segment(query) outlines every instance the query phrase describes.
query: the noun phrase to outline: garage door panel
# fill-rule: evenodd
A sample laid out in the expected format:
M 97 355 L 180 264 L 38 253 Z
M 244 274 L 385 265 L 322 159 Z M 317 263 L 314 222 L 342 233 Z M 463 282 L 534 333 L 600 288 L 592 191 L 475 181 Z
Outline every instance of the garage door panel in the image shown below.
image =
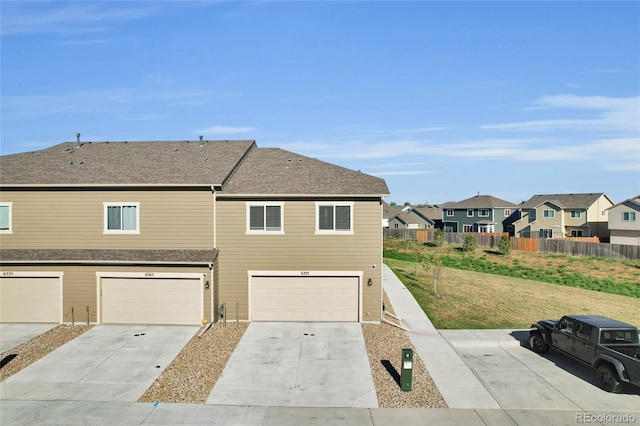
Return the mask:
M 121 278 L 102 278 L 102 323 L 154 324 L 200 324 L 202 317 L 203 301 L 202 297 L 201 283 L 199 279 L 165 279 Z
M 251 299 L 252 303 L 252 320 L 257 321 L 359 321 L 359 277 L 286 277 L 266 276 L 264 277 L 252 277 Z
M 0 322 L 44 322 L 59 323 L 62 317 L 61 312 L 62 288 L 60 278 L 56 277 L 1 277 L 0 282 Z

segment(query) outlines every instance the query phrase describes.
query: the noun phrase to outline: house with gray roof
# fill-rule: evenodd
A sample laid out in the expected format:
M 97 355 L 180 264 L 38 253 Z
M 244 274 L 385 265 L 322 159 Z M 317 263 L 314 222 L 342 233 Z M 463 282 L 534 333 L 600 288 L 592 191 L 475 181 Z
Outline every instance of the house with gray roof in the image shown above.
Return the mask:
M 254 141 L 201 141 L 113 142 L 67 142 L 38 151 L 0 156 L 0 322 L 66 322 L 166 324 L 198 324 L 227 318 L 252 321 L 375 321 L 381 320 L 382 250 L 382 199 L 390 192 L 382 179 L 277 148 L 259 148 Z
M 516 236 L 526 238 L 555 238 L 578 237 L 599 237 L 601 241 L 608 241 L 609 236 L 608 225 L 608 211 L 614 204 L 605 193 L 571 193 L 569 194 L 539 194 L 534 196 L 517 206 L 522 216 L 514 224 Z
M 610 244 L 636 245 L 640 245 L 640 195 L 639 195 L 621 202 L 608 209 L 608 226 L 610 234 Z
M 471 232 L 494 233 L 510 232 L 512 224 L 516 219 L 517 205 L 513 203 L 488 195 L 483 195 L 479 194 L 458 202 L 448 203 L 442 209 L 442 221 L 445 232 Z

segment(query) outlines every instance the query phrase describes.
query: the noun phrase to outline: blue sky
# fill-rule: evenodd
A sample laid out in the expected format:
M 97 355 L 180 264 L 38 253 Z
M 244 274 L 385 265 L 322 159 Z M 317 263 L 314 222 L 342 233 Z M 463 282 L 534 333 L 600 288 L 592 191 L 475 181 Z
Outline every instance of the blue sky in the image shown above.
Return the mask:
M 260 147 L 278 147 L 385 178 L 396 203 L 437 203 L 462 200 L 480 192 L 518 203 L 540 193 L 606 192 L 616 203 L 640 193 L 640 2 L 494 2 L 474 1 L 352 2 L 306 1 L 269 2 L 155 1 L 12 2 L 1 0 L 1 154 L 31 151 L 74 139 L 78 131 L 83 141 L 196 140 L 200 134 L 207 139 L 255 139 Z

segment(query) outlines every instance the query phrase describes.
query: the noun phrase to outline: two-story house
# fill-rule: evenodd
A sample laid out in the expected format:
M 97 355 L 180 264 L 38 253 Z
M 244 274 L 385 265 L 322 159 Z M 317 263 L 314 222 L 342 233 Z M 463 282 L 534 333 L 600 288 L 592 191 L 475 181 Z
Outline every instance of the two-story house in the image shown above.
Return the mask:
M 223 305 L 226 318 L 253 321 L 380 321 L 382 300 L 382 200 L 389 190 L 382 179 L 279 149 L 258 148 L 254 141 L 137 142 L 65 143 L 43 150 L 0 157 L 0 322 L 56 322 L 197 324 L 218 319 Z
M 610 235 L 610 244 L 636 245 L 640 245 L 640 195 L 623 201 L 608 209 L 608 224 Z
M 442 219 L 445 232 L 479 232 L 494 233 L 509 232 L 510 227 L 515 219 L 515 214 L 517 209 L 517 205 L 507 201 L 488 195 L 478 195 L 474 196 L 458 202 L 450 203 L 443 207 L 442 215 Z
M 514 223 L 516 237 L 531 238 L 598 237 L 604 241 L 609 238 L 608 225 L 608 210 L 614 204 L 605 193 L 582 193 L 580 194 L 543 194 L 535 195 L 525 202 L 517 206 L 521 213 L 520 219 Z

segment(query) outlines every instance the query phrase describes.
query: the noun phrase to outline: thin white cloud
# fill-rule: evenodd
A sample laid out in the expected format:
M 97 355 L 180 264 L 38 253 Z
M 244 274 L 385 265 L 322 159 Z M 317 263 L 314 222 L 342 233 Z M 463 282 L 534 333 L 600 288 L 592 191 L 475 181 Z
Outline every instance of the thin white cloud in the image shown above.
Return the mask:
M 22 34 L 59 33 L 78 34 L 104 31 L 117 22 L 137 20 L 150 16 L 154 11 L 149 7 L 118 7 L 111 3 L 103 2 L 84 2 L 64 3 L 52 2 L 47 4 L 38 2 L 5 2 L 3 6 L 3 12 L 1 30 L 1 35 Z
M 90 113 L 95 112 L 122 113 L 126 108 L 135 107 L 139 109 L 140 104 L 151 102 L 155 104 L 170 100 L 173 105 L 199 105 L 203 104 L 208 93 L 204 91 L 189 89 L 155 90 L 148 89 L 113 89 L 109 90 L 76 91 L 52 95 L 2 96 L 2 112 L 4 117 L 8 119 L 46 116 L 65 113 Z M 135 114 L 141 114 L 137 110 Z
M 421 175 L 432 174 L 437 173 L 433 171 L 415 170 L 401 170 L 399 171 L 384 171 L 380 172 L 376 171 L 367 172 L 367 174 L 378 176 L 398 176 L 417 175 Z
M 567 110 L 562 113 L 564 117 L 551 119 L 535 120 L 520 122 L 493 124 L 480 125 L 481 130 L 503 130 L 544 132 L 562 129 L 579 131 L 592 130 L 601 130 L 615 132 L 622 132 L 629 131 L 640 132 L 640 97 L 630 97 L 622 98 L 599 96 L 555 95 L 551 96 L 544 96 L 538 99 L 530 110 L 549 110 L 554 109 Z M 590 111 L 594 114 L 588 118 L 574 118 L 570 117 L 575 111 Z
M 223 135 L 228 134 L 232 134 L 249 133 L 255 131 L 256 129 L 252 127 L 240 126 L 225 126 L 215 125 L 200 130 L 199 133 L 206 134 Z

